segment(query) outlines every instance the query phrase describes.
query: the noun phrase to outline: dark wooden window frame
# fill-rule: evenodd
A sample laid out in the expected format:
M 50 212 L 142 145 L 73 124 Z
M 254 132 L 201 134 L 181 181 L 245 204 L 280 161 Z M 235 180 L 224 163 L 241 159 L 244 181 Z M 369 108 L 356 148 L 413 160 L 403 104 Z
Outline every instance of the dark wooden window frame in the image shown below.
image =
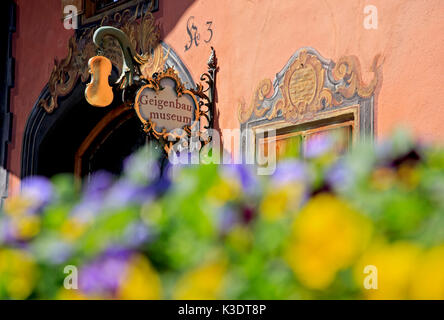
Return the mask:
M 152 7 L 151 12 L 157 11 L 159 6 L 159 0 L 122 0 L 101 9 L 97 9 L 96 1 L 92 0 L 84 0 L 84 13 L 81 18 L 81 26 L 99 22 L 102 18 L 114 12 L 123 10 L 140 4 L 144 4 L 146 5 L 145 9 L 149 8 L 150 3 L 152 3 Z

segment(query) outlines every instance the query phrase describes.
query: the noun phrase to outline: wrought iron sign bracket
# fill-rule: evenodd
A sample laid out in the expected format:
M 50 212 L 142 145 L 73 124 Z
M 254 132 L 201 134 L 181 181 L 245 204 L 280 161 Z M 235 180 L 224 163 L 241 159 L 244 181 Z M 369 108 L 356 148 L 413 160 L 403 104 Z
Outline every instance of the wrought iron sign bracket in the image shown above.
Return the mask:
M 205 127 L 207 129 L 214 128 L 214 115 L 215 107 L 216 85 L 216 75 L 218 70 L 217 59 L 214 48 L 211 46 L 211 54 L 207 64 L 208 68 L 208 72 L 201 75 L 200 80 L 205 82 L 208 87 L 204 89 L 202 85 L 198 83 L 197 89 L 190 90 L 201 99 L 199 102 L 201 110 L 201 116 L 205 117 L 208 123 Z

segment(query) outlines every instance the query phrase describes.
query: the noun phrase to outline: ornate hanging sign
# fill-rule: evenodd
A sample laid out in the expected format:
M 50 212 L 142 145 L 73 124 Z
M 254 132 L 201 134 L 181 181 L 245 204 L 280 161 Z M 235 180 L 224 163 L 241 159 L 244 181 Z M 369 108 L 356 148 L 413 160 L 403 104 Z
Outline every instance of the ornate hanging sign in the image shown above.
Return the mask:
M 148 84 L 140 88 L 136 96 L 134 108 L 139 118 L 143 123 L 146 132 L 150 132 L 157 138 L 162 138 L 166 140 L 180 138 L 186 134 L 191 132 L 198 122 L 200 111 L 198 100 L 192 91 L 186 89 L 172 68 L 168 68 L 166 71 L 159 74 L 153 79 L 149 79 Z
M 194 88 L 187 89 L 181 81 L 176 71 L 172 67 L 152 73 L 147 73 L 150 64 L 149 55 L 145 53 L 139 54 L 134 48 L 126 33 L 116 27 L 104 26 L 94 31 L 93 40 L 98 49 L 98 54 L 90 59 L 89 63 L 91 79 L 85 91 L 85 97 L 90 104 L 96 107 L 105 107 L 111 104 L 114 99 L 114 94 L 112 88 L 108 83 L 110 72 L 111 63 L 107 57 L 101 55 L 105 40 L 111 38 L 121 50 L 122 58 L 121 74 L 114 88 L 122 93 L 122 102 L 129 107 L 134 107 L 136 113 L 144 126 L 144 131 L 151 136 L 159 140 L 167 154 L 171 152 L 173 145 L 178 142 L 186 144 L 182 139 L 186 137 L 198 136 L 200 146 L 211 141 L 207 130 L 213 126 L 215 81 L 217 69 L 217 61 L 213 47 L 208 64 L 208 73 L 204 73 L 200 79 L 206 83 L 206 89 L 201 83 Z

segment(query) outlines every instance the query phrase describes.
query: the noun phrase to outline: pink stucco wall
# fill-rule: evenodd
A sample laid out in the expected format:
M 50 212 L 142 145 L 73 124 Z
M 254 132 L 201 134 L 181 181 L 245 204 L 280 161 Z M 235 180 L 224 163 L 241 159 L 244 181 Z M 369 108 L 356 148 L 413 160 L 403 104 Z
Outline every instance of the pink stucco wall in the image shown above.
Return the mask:
M 410 127 L 417 136 L 426 141 L 443 144 L 444 138 L 442 103 L 444 99 L 444 91 L 441 84 L 444 72 L 444 37 L 444 0 L 392 0 L 316 0 L 306 1 L 284 0 L 220 0 L 216 1 L 204 0 L 160 0 L 160 10 L 154 15 L 161 24 L 163 40 L 175 49 L 196 80 L 205 70 L 211 45 L 216 49 L 220 68 L 217 86 L 218 95 L 217 108 L 220 113 L 218 124 L 220 128 L 239 128 L 237 113 L 238 104 L 241 99 L 249 100 L 257 83 L 264 78 L 274 78 L 297 49 L 306 46 L 314 47 L 326 58 L 336 61 L 342 56 L 355 55 L 360 61 L 364 82 L 372 79 L 370 68 L 374 55 L 382 54 L 382 84 L 376 100 L 376 134 L 378 138 L 386 137 L 398 124 Z M 12 191 L 17 184 L 15 176 L 19 176 L 22 137 L 27 118 L 50 74 L 54 58 L 63 58 L 67 51 L 67 42 L 71 32 L 65 30 L 62 25 L 60 0 L 18 0 L 18 28 L 14 38 L 14 55 L 16 59 L 16 87 L 12 90 L 11 110 L 14 114 L 13 139 L 9 151 L 9 168 L 12 173 Z M 194 15 L 194 21 L 201 34 L 201 44 L 185 52 L 184 48 L 189 39 L 186 31 L 187 19 Z M 364 7 L 370 4 L 378 9 L 378 30 L 367 30 L 363 27 Z M 207 37 L 206 21 L 212 21 L 213 37 L 209 44 L 203 42 Z
M 27 119 L 40 94 L 48 80 L 54 65 L 54 59 L 63 59 L 68 51 L 67 42 L 73 31 L 64 30 L 61 18 L 61 0 L 16 0 L 17 8 L 17 20 L 16 25 L 17 29 L 13 37 L 13 55 L 15 59 L 15 86 L 11 91 L 10 109 L 13 114 L 13 128 L 12 141 L 9 147 L 9 159 L 8 168 L 10 172 L 10 192 L 15 192 L 18 187 L 18 178 L 20 174 L 22 139 Z
M 444 48 L 444 2 L 439 0 L 392 1 L 380 0 L 365 1 L 347 0 L 329 0 L 295 1 L 270 0 L 266 1 L 195 1 L 176 23 L 175 27 L 164 39 L 174 47 L 181 50 L 186 40 L 185 27 L 188 16 L 195 16 L 196 21 L 212 20 L 215 33 L 211 44 L 216 48 L 219 57 L 220 71 L 218 81 L 220 124 L 222 128 L 239 127 L 236 110 L 239 101 L 242 97 L 248 102 L 255 86 L 263 78 L 274 78 L 297 49 L 306 46 L 314 47 L 326 58 L 336 61 L 343 55 L 356 55 L 360 61 L 364 81 L 369 81 L 373 75 L 370 71 L 373 58 L 380 53 L 382 57 L 382 84 L 376 103 L 376 133 L 378 137 L 386 137 L 396 126 L 403 125 L 411 128 L 417 136 L 427 141 L 440 143 L 444 142 L 444 115 L 441 111 L 444 92 L 442 88 Z M 203 63 L 208 51 L 208 46 L 203 45 L 186 52 L 181 52 L 181 57 L 196 76 L 203 71 Z M 370 4 L 378 9 L 378 30 L 368 30 L 363 27 L 364 7 Z M 165 1 L 169 5 L 172 11 L 174 1 Z

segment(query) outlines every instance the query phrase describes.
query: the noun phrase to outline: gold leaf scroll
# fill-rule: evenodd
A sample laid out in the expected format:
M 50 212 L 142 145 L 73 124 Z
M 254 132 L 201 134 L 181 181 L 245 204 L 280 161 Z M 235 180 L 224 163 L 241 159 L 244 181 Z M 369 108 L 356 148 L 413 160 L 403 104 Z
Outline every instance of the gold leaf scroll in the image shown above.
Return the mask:
M 54 109 L 58 107 L 58 103 L 57 98 L 60 96 L 64 96 L 71 92 L 75 86 L 80 76 L 83 83 L 86 82 L 89 76 L 88 67 L 85 61 L 85 68 L 76 68 L 74 61 L 79 52 L 74 35 L 69 41 L 68 46 L 68 56 L 60 61 L 55 59 L 53 68 L 48 83 L 48 88 L 50 95 L 49 97 L 40 99 L 39 106 L 43 107 L 46 112 L 50 113 L 54 111 Z
M 339 86 L 337 90 L 340 94 L 346 98 L 351 98 L 357 93 L 360 97 L 364 98 L 368 98 L 373 94 L 376 87 L 378 83 L 378 76 L 377 69 L 380 56 L 379 54 L 374 57 L 372 65 L 371 70 L 374 74 L 374 76 L 370 83 L 366 86 L 364 85 L 362 80 L 361 71 L 359 67 L 359 62 L 357 58 L 353 56 L 348 56 L 340 58 L 338 62 L 335 66 L 332 71 L 333 76 L 336 81 L 343 79 L 347 84 Z
M 238 111 L 238 116 L 241 123 L 246 122 L 251 116 L 253 111 L 257 117 L 261 117 L 264 113 L 270 109 L 268 108 L 258 109 L 265 98 L 271 94 L 273 88 L 271 79 L 263 79 L 258 85 L 255 90 L 248 108 L 244 100 L 239 104 Z
M 152 78 L 153 74 L 162 71 L 165 64 L 167 60 L 169 55 L 169 51 L 165 54 L 164 54 L 162 46 L 158 45 L 154 50 L 153 55 L 148 55 L 138 62 L 141 63 L 140 69 L 142 74 L 145 79 Z

